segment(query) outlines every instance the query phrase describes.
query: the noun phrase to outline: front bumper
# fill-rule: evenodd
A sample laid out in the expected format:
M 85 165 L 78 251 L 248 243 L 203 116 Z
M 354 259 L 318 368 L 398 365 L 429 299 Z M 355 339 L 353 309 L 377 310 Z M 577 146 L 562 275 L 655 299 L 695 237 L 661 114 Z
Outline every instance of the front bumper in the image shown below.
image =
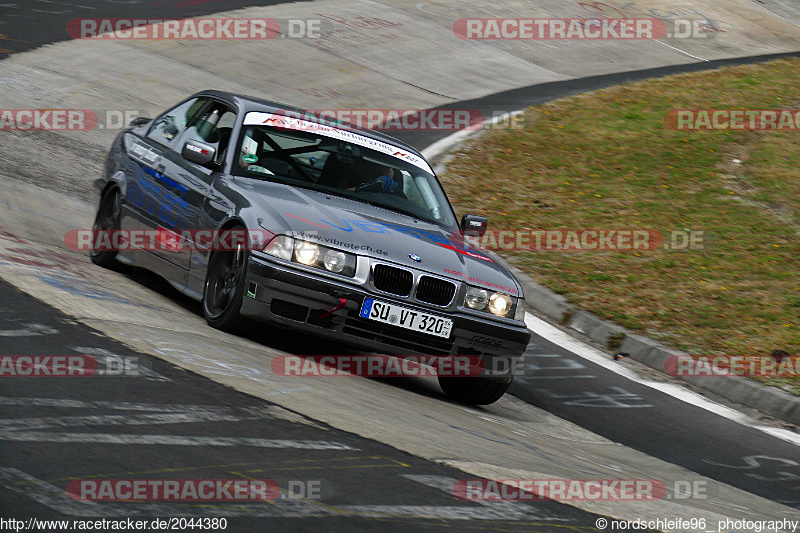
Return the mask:
M 274 323 L 346 344 L 377 354 L 404 355 L 430 355 L 443 356 L 458 355 L 477 356 L 483 360 L 484 376 L 498 381 L 509 382 L 513 379 L 513 370 L 518 359 L 525 350 L 530 339 L 530 333 L 524 325 L 518 322 L 511 324 L 467 314 L 447 312 L 410 304 L 405 301 L 392 299 L 390 295 L 374 292 L 364 287 L 297 269 L 251 255 L 249 260 L 244 297 L 241 310 L 243 316 Z M 453 319 L 453 327 L 449 338 L 438 337 L 359 317 L 359 312 L 366 297 L 371 297 L 416 310 Z M 342 298 L 347 302 L 342 308 L 332 313 L 327 314 L 341 303 Z

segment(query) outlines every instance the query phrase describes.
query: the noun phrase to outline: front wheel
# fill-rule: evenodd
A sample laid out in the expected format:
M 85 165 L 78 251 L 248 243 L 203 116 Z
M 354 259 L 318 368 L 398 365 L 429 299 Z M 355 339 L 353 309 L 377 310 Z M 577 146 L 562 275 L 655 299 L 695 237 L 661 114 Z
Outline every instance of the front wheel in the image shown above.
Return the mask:
M 117 251 L 112 249 L 97 249 L 95 245 L 103 240 L 99 237 L 101 232 L 112 232 L 120 228 L 121 209 L 122 201 L 121 193 L 119 188 L 114 186 L 103 195 L 93 226 L 92 245 L 90 252 L 91 261 L 95 264 L 106 268 L 117 267 L 116 255 L 117 257 Z M 110 239 L 105 239 L 106 243 L 110 242 Z
M 207 271 L 203 297 L 203 313 L 208 324 L 215 328 L 229 331 L 234 329 L 242 323 L 243 319 L 240 313 L 244 291 L 248 254 L 243 245 L 239 245 L 234 251 L 217 251 L 212 253 Z
M 447 396 L 454 400 L 471 405 L 488 405 L 494 403 L 502 397 L 510 386 L 511 382 L 505 383 L 479 376 L 475 377 L 461 377 L 439 376 L 438 380 L 441 387 Z

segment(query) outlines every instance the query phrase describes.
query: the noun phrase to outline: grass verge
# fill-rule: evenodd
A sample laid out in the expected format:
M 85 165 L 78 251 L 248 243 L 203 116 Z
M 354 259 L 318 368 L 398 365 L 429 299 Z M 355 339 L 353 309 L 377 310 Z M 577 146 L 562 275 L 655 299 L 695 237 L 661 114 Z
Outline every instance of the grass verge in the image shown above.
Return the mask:
M 679 349 L 698 355 L 769 355 L 774 349 L 800 355 L 800 131 L 675 130 L 666 128 L 664 118 L 671 109 L 775 109 L 800 108 L 800 59 L 789 59 L 749 66 L 738 66 L 633 83 L 557 101 L 526 110 L 519 129 L 488 130 L 455 153 L 441 179 L 457 211 L 489 215 L 493 230 L 570 229 L 654 229 L 666 236 L 673 230 L 705 231 L 703 250 L 604 251 L 502 251 L 510 262 L 581 308 Z M 800 395 L 800 377 L 784 377 L 759 380 Z

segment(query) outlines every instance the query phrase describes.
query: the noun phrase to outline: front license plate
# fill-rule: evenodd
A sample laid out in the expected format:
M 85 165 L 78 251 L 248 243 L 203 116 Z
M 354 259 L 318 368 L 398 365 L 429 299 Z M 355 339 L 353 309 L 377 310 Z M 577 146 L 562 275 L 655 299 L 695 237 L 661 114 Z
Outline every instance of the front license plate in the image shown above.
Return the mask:
M 360 316 L 369 319 L 410 330 L 421 332 L 445 338 L 450 336 L 453 320 L 409 309 L 389 303 L 375 300 L 371 298 L 366 298 L 362 306 Z

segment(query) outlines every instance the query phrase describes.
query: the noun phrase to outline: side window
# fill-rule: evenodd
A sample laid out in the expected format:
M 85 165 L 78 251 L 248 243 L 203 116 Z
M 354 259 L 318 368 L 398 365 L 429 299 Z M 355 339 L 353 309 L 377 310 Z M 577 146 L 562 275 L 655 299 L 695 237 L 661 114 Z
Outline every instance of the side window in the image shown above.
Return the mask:
M 174 140 L 184 132 L 187 126 L 197 113 L 206 103 L 207 99 L 203 98 L 193 98 L 183 103 L 171 110 L 163 114 L 155 120 L 147 136 L 151 139 L 165 146 L 171 146 Z
M 179 138 L 178 151 L 188 140 L 196 140 L 213 146 L 216 150 L 217 155 L 215 159 L 218 163 L 223 160 L 225 152 L 229 144 L 232 131 L 236 121 L 236 114 L 226 106 L 217 102 L 203 110 L 201 115 L 192 121 L 187 129 Z
M 242 140 L 234 168 L 259 174 L 278 175 L 297 178 L 299 173 L 317 182 L 330 152 L 325 150 L 314 150 L 320 143 L 319 138 L 313 137 L 309 139 L 291 138 L 273 131 L 267 132 L 262 129 L 252 126 L 244 128 Z M 267 140 L 274 142 L 275 149 Z

